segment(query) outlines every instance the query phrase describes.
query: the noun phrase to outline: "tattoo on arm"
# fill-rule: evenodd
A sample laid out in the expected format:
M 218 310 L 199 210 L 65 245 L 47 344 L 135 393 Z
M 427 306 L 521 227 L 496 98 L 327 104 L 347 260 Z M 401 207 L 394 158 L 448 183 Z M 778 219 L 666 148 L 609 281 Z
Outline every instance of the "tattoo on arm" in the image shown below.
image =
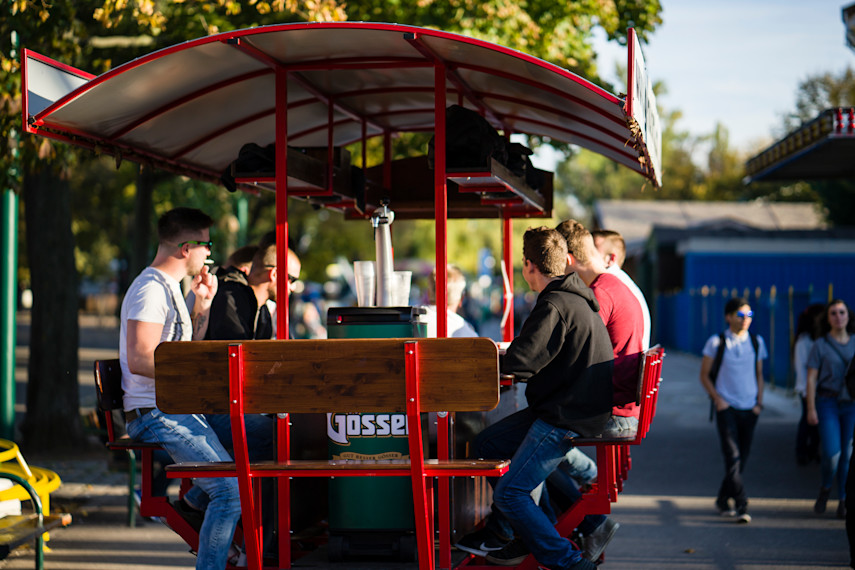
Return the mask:
M 198 314 L 194 315 L 192 319 L 193 323 L 193 339 L 197 340 L 201 339 L 204 335 L 206 331 L 208 323 L 208 314 L 204 313 L 205 314 Z

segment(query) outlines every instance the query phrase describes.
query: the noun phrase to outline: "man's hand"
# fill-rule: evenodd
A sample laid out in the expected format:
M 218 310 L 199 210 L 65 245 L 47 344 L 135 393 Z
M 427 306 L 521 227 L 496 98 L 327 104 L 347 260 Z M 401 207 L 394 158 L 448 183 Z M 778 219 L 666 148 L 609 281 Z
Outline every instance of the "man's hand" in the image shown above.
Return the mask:
M 209 273 L 207 266 L 203 266 L 201 273 L 194 278 L 192 284 L 192 289 L 195 295 L 195 304 L 191 316 L 193 328 L 192 340 L 200 340 L 204 338 L 209 324 L 209 318 L 211 306 L 218 289 L 218 281 L 216 276 Z
M 218 286 L 218 281 L 216 276 L 210 273 L 207 266 L 203 266 L 201 272 L 193 279 L 191 287 L 196 297 L 196 304 L 197 310 L 201 308 L 208 308 L 217 292 Z M 200 302 L 204 303 L 200 308 Z

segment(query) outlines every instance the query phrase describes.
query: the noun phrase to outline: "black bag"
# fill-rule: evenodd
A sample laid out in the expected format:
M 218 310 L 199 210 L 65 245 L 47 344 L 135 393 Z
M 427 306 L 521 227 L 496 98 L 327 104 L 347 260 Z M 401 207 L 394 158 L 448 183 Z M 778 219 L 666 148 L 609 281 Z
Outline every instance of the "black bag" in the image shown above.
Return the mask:
M 481 169 L 490 167 L 490 159 L 494 158 L 502 164 L 506 164 L 508 159 L 508 153 L 505 139 L 492 127 L 488 121 L 477 112 L 458 105 L 451 105 L 446 110 L 446 168 L 468 168 Z M 429 141 L 428 158 L 430 168 L 434 169 L 434 137 Z
M 525 179 L 527 185 L 533 189 L 538 190 L 540 187 L 540 176 L 534 168 L 529 157 L 533 154 L 532 150 L 519 143 L 508 143 L 508 147 L 507 151 L 508 157 L 507 166 L 509 170 L 516 175 Z
M 221 181 L 226 188 L 231 192 L 235 192 L 237 189 L 233 172 L 244 173 L 248 172 L 253 173 L 275 173 L 275 144 L 272 143 L 264 147 L 254 143 L 247 143 L 242 146 L 237 159 L 231 163 L 221 175 Z

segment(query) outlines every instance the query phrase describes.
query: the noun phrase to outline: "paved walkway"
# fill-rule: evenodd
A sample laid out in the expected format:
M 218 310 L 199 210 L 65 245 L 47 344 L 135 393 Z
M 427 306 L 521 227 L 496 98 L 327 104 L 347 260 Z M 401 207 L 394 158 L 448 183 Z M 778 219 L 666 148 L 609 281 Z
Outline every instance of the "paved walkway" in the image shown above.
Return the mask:
M 819 468 L 815 465 L 800 467 L 795 464 L 793 442 L 799 411 L 797 401 L 778 390 L 768 392 L 745 477 L 753 522 L 746 526 L 718 516 L 712 504 L 723 470 L 713 423 L 708 422 L 708 404 L 697 379 L 700 359 L 692 355 L 671 352 L 666 356 L 658 414 L 643 445 L 632 450 L 633 468 L 611 516 L 622 525 L 608 551 L 603 569 L 763 570 L 768 569 L 847 568 L 848 549 L 843 521 L 834 518 L 837 497 L 833 493 L 826 516 L 813 515 L 812 506 L 819 483 Z M 52 506 L 73 512 L 73 526 L 53 532 L 45 567 L 49 570 L 94 570 L 119 568 L 137 570 L 192 568 L 196 560 L 174 533 L 158 522 L 141 521 L 135 530 L 125 526 L 126 485 L 125 472 L 108 470 L 106 453 L 98 450 L 79 460 L 28 457 L 29 462 L 56 470 L 64 483 L 53 495 Z M 91 376 L 92 358 L 109 358 L 116 352 L 103 342 L 115 332 L 95 326 L 81 331 L 82 342 L 98 346 L 81 349 L 81 403 L 95 402 Z M 350 570 L 415 569 L 416 564 L 328 564 L 322 552 L 298 562 L 298 567 Z M 32 552 L 19 552 L 0 564 L 0 569 L 32 568 Z

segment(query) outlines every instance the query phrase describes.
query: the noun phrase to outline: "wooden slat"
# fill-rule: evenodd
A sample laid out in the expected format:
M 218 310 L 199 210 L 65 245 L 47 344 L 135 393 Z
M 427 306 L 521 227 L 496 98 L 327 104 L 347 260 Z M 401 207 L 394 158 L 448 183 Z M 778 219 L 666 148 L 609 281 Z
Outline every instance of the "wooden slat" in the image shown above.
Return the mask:
M 10 515 L 0 518 L 0 559 L 5 558 L 12 549 L 54 528 L 69 525 L 71 521 L 71 514 L 64 513 L 53 515 L 44 516 L 42 526 L 38 527 L 38 515 L 34 514 L 18 515 Z
M 472 411 L 493 409 L 498 403 L 498 348 L 492 340 L 485 338 L 455 338 L 451 339 L 347 339 L 244 341 L 246 413 L 295 413 L 405 411 L 404 343 L 409 340 L 419 340 L 420 357 L 422 411 Z M 163 411 L 169 413 L 228 413 L 228 341 L 163 342 L 155 352 L 157 405 Z
M 411 476 L 411 463 L 406 460 L 380 461 L 334 460 L 330 461 L 314 460 L 299 460 L 284 462 L 265 462 L 251 464 L 250 469 L 255 476 L 274 477 L 286 474 L 292 477 L 314 477 L 327 475 L 323 472 L 335 472 L 337 476 Z M 508 470 L 511 460 L 464 459 L 440 460 L 425 460 L 424 472 L 427 477 L 470 476 L 500 476 Z M 226 462 L 186 462 L 166 466 L 168 476 L 172 478 L 197 477 L 233 477 L 237 475 L 235 463 Z

